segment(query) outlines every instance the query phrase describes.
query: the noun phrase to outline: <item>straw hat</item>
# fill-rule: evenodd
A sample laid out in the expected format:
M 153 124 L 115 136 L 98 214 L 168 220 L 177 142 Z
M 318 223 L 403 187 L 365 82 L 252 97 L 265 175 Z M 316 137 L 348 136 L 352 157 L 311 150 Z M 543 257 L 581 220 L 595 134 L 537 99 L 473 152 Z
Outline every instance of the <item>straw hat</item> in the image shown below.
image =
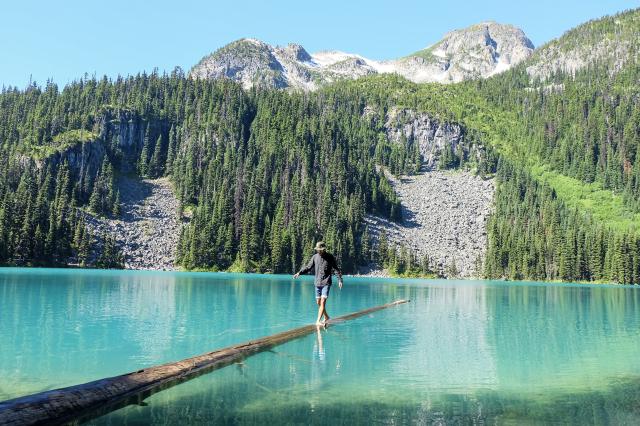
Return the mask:
M 317 251 L 326 251 L 326 246 L 324 242 L 322 241 L 318 241 L 316 244 L 314 249 Z

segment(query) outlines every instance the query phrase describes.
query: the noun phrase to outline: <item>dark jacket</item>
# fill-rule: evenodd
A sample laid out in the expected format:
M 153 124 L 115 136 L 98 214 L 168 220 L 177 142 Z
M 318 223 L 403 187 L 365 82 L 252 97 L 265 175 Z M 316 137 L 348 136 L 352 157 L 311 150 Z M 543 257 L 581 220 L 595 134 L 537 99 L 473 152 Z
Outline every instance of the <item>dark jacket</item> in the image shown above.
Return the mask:
M 340 276 L 341 275 L 341 271 L 337 264 L 335 257 L 329 253 L 325 253 L 321 254 L 319 253 L 314 254 L 308 264 L 301 269 L 298 273 L 301 274 L 305 274 L 314 269 L 315 275 L 315 286 L 322 287 L 332 284 L 332 270 L 336 270 Z

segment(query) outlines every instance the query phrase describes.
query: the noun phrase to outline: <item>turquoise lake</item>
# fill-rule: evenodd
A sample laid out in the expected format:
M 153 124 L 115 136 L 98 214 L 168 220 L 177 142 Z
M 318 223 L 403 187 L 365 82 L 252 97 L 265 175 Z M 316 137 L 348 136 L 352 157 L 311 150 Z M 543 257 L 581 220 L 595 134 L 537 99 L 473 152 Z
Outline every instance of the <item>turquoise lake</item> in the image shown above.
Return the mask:
M 346 278 L 344 289 L 332 288 L 327 308 L 334 317 L 406 297 L 412 302 L 336 325 L 158 393 L 148 398 L 145 406 L 130 406 L 92 420 L 90 424 L 347 424 L 549 424 L 640 424 L 640 287 L 464 281 Z M 290 276 L 196 273 L 0 268 L 0 400 L 89 381 L 195 355 L 314 322 L 317 313 L 311 276 L 293 281 Z

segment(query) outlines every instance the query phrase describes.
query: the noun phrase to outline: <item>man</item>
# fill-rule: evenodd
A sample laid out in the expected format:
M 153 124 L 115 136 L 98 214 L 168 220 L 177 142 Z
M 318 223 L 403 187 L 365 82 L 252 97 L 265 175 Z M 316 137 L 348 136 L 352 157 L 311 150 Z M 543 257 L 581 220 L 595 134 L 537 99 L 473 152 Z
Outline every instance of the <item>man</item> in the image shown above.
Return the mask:
M 301 274 L 305 274 L 314 269 L 315 274 L 316 302 L 319 307 L 316 325 L 326 325 L 330 318 L 326 310 L 326 303 L 332 282 L 332 270 L 336 271 L 339 277 L 338 282 L 340 290 L 343 284 L 341 271 L 337 264 L 335 257 L 326 251 L 326 244 L 321 241 L 316 244 L 315 249 L 316 253 L 312 257 L 308 264 L 292 277 L 295 279 Z

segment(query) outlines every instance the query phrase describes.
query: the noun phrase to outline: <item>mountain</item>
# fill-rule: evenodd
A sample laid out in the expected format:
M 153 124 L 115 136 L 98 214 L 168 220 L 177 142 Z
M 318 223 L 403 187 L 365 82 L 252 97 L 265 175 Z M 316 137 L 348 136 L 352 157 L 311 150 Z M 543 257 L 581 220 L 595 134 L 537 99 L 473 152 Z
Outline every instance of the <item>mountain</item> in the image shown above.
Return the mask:
M 54 84 L 4 89 L 0 95 L 0 265 L 93 265 L 110 267 L 164 259 L 170 268 L 293 273 L 320 239 L 325 240 L 348 273 L 364 267 L 382 268 L 401 276 L 431 275 L 546 280 L 640 283 L 640 13 L 638 9 L 589 22 L 542 46 L 526 59 L 500 48 L 499 37 L 483 26 L 449 34 L 442 42 L 408 57 L 391 61 L 399 70 L 403 61 L 448 73 L 446 79 L 463 78 L 460 69 L 496 76 L 450 84 L 419 84 L 393 73 L 379 73 L 380 63 L 335 51 L 311 55 L 296 44 L 277 49 L 253 40 L 242 40 L 216 52 L 211 70 L 234 78 L 192 79 L 177 70 L 170 75 L 146 74 L 116 80 L 85 78 L 60 89 Z M 315 91 L 281 90 L 245 91 L 242 84 L 281 88 L 306 87 Z M 459 47 L 479 44 L 485 47 L 475 51 Z M 155 234 L 168 233 L 161 247 Z M 500 62 L 511 66 L 501 73 Z
M 299 44 L 290 44 L 285 47 L 275 47 L 254 39 L 243 39 L 233 42 L 204 58 L 191 69 L 190 76 L 198 78 L 228 78 L 241 83 L 246 88 L 254 86 L 273 88 L 288 88 L 304 90 L 313 90 L 330 83 L 345 79 L 352 79 L 372 74 L 395 73 L 417 83 L 430 82 L 452 83 L 468 79 L 488 77 L 506 70 L 530 56 L 534 47 L 523 31 L 515 27 L 490 21 L 447 33 L 440 41 L 429 47 L 402 58 L 383 61 L 375 61 L 359 55 L 335 51 L 326 51 L 310 54 Z

